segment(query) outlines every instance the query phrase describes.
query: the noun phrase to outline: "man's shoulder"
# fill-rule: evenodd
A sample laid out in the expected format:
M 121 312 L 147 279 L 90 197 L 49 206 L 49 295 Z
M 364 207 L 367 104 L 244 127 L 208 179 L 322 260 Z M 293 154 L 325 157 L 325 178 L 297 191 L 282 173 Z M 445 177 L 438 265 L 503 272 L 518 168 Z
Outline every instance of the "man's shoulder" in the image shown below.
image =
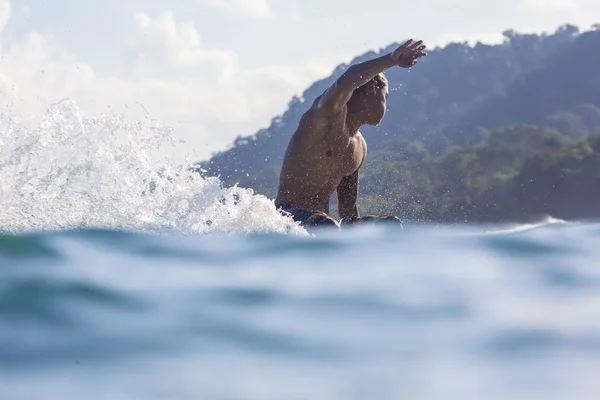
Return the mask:
M 320 102 L 323 96 L 324 95 L 318 95 L 313 101 L 311 105 L 305 113 L 304 115 L 314 115 L 318 114 Z
M 345 118 L 347 113 L 347 106 L 345 105 L 337 114 L 333 115 L 327 113 L 322 111 L 320 107 L 320 101 L 323 95 L 318 95 L 315 99 L 307 111 L 303 114 L 302 119 L 304 120 L 308 119 L 312 120 L 316 119 L 321 120 L 330 120 L 334 119 Z

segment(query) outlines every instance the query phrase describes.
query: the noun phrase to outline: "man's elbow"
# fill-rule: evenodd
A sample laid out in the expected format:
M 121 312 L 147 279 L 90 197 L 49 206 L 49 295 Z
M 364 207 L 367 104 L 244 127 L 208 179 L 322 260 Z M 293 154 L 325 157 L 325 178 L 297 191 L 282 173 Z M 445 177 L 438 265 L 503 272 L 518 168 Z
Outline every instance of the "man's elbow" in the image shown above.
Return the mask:
M 341 90 L 353 90 L 356 82 L 356 76 L 355 70 L 357 66 L 353 65 L 346 69 L 345 73 L 343 74 L 337 79 L 336 84 Z

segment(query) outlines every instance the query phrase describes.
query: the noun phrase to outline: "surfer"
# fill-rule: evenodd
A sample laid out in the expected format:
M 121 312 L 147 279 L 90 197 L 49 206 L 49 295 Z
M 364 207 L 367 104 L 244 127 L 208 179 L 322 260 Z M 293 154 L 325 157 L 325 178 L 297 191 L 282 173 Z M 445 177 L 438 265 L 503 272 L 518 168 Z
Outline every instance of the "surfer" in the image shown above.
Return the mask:
M 390 53 L 349 67 L 324 93 L 316 98 L 309 109 L 301 118 L 297 129 L 290 141 L 283 160 L 275 205 L 305 226 L 328 226 L 335 227 L 369 221 L 382 221 L 400 224 L 400 220 L 392 215 L 360 217 L 357 204 L 358 194 L 359 171 L 366 157 L 367 145 L 358 128 L 366 124 L 377 126 L 386 114 L 386 102 L 389 91 L 384 71 L 393 67 L 410 68 L 416 65 L 419 58 L 426 56 L 424 43 L 420 40 L 415 42 L 411 39 Z M 329 216 L 329 201 L 333 191 L 337 191 L 339 222 Z

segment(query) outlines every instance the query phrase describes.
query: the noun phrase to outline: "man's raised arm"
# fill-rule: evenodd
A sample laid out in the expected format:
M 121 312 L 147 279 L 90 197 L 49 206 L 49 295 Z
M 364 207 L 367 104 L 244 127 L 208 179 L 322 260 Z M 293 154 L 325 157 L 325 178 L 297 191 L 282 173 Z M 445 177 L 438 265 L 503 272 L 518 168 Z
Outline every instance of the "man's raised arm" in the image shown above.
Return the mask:
M 377 75 L 394 66 L 399 66 L 405 68 L 409 68 L 413 66 L 417 63 L 417 59 L 426 55 L 425 48 L 421 41 L 414 42 L 410 39 L 392 53 L 370 60 L 349 67 L 323 95 L 318 104 L 318 109 L 332 115 L 338 113 L 346 104 L 350 99 L 354 90 L 367 83 Z

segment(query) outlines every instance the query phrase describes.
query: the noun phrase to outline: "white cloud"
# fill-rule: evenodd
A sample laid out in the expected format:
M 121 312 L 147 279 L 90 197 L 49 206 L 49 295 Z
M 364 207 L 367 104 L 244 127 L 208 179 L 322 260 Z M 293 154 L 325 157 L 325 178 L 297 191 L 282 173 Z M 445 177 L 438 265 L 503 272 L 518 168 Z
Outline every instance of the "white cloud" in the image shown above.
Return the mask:
M 443 47 L 444 46 L 451 42 L 460 43 L 466 42 L 470 45 L 474 45 L 478 42 L 486 44 L 498 44 L 503 42 L 504 38 L 501 33 L 486 34 L 486 33 L 466 35 L 448 33 L 437 38 L 430 43 L 430 47 L 437 46 Z
M 200 4 L 221 9 L 227 12 L 234 13 L 239 13 L 259 18 L 269 17 L 273 16 L 273 12 L 268 0 L 195 0 Z
M 583 29 L 589 28 L 591 24 L 597 21 L 597 16 L 600 11 L 600 2 L 597 0 L 521 0 L 518 4 L 518 10 L 523 14 L 533 13 L 537 14 L 539 19 L 543 21 L 546 16 L 552 16 L 554 20 L 559 20 L 561 24 L 568 23 L 573 23 Z
M 11 4 L 10 0 L 0 0 L 0 34 L 2 33 L 10 17 L 11 13 Z
M 168 11 L 154 19 L 146 14 L 140 13 L 135 16 L 137 34 L 130 46 L 126 59 L 125 74 L 130 78 L 134 79 L 153 78 L 176 79 L 180 81 L 184 78 L 189 79 L 198 79 L 200 75 L 204 78 L 223 80 L 232 73 L 232 69 L 237 66 L 237 55 L 232 51 L 202 49 L 200 35 L 191 22 L 183 22 L 178 27 L 172 11 Z
M 142 104 L 152 118 L 172 126 L 175 130 L 174 135 L 187 141 L 193 157 L 204 157 L 227 146 L 237 135 L 247 135 L 268 124 L 271 118 L 282 111 L 293 94 L 301 91 L 315 80 L 328 74 L 335 63 L 321 62 L 305 63 L 301 65 L 272 65 L 255 69 L 243 69 L 234 51 L 203 48 L 201 37 L 193 23 L 177 21 L 173 13 L 168 11 L 156 17 L 140 13 L 133 18 L 136 32 L 123 59 L 122 72 L 113 76 L 102 76 L 94 67 L 67 51 L 52 36 L 31 32 L 23 41 L 12 44 L 3 51 L 3 59 L 0 65 L 0 101 L 28 121 L 38 119 L 49 105 L 64 98 L 69 98 L 76 102 L 84 113 L 92 115 L 109 110 L 125 111 L 131 105 Z
M 154 19 L 141 13 L 136 17 L 138 33 L 129 50 L 124 75 L 128 81 L 137 83 L 139 89 L 145 92 L 145 103 L 150 109 L 160 110 L 169 116 L 170 121 L 186 121 L 194 126 L 193 130 L 212 142 L 218 140 L 221 146 L 225 145 L 237 134 L 250 134 L 261 124 L 265 124 L 278 112 L 282 110 L 292 94 L 303 89 L 315 79 L 327 74 L 333 66 L 326 63 L 307 63 L 297 66 L 272 65 L 256 69 L 244 69 L 240 66 L 237 54 L 231 51 L 202 48 L 200 35 L 191 23 L 176 24 L 172 13 L 168 12 Z M 169 104 L 168 110 L 164 108 L 165 103 Z
M 574 0 L 525 0 L 521 3 L 521 7 L 527 9 L 527 8 L 540 9 L 548 9 L 571 10 L 578 10 L 581 6 L 578 1 Z

